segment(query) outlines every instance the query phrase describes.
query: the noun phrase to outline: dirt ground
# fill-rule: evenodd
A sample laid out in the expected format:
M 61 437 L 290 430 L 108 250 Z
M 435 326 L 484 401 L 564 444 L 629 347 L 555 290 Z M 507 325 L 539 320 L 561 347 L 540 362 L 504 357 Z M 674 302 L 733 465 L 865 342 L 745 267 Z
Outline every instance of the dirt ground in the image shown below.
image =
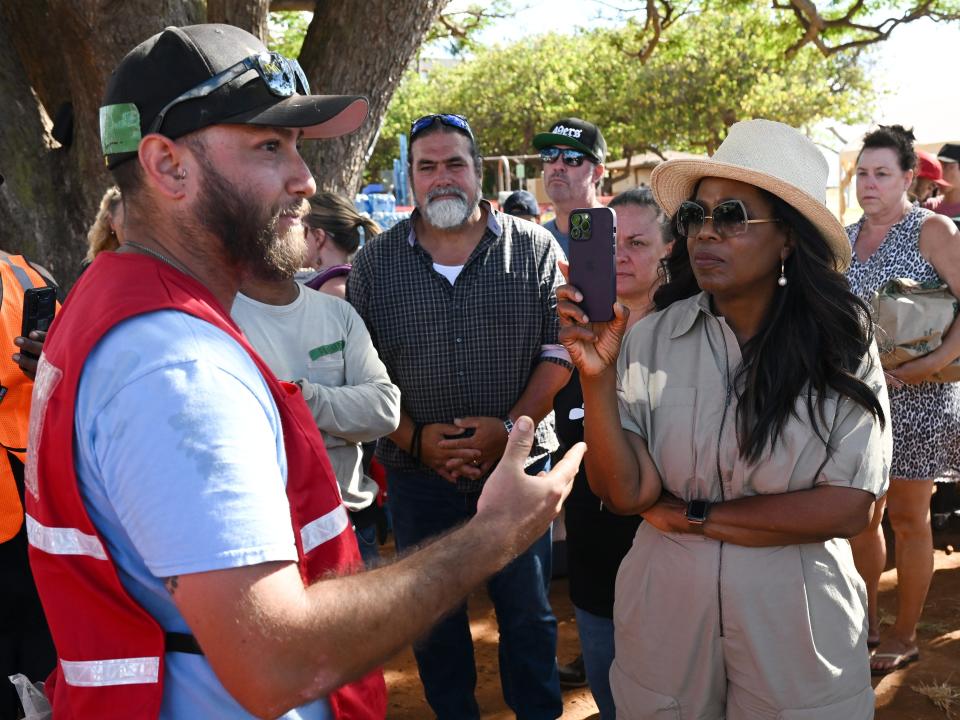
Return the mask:
M 885 677 L 873 680 L 877 696 L 877 720 L 960 720 L 960 522 L 956 518 L 948 529 L 935 535 L 935 572 L 925 611 L 918 630 L 921 660 Z M 480 590 L 469 599 L 471 625 L 477 658 L 478 680 L 477 698 L 485 720 L 507 720 L 514 717 L 504 704 L 500 690 L 496 655 L 497 632 L 493 609 L 485 593 Z M 433 717 L 424 699 L 412 653 L 409 648 L 386 665 L 385 672 L 389 693 L 387 720 L 427 720 Z M 569 662 L 579 651 L 572 606 L 568 600 L 566 580 L 554 581 L 551 598 L 559 626 L 559 656 L 562 662 Z M 564 691 L 564 720 L 585 720 L 599 718 L 589 689 Z M 889 568 L 881 578 L 881 616 L 883 621 L 892 622 L 896 607 L 896 571 Z M 957 552 L 947 554 L 947 545 L 957 548 Z

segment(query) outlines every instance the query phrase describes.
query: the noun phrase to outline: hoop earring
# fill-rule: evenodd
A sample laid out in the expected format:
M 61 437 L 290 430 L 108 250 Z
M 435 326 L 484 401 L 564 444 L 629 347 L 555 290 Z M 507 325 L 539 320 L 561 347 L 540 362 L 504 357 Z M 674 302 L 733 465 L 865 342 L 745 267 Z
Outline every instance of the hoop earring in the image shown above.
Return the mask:
M 783 258 L 781 261 L 781 272 L 779 277 L 777 281 L 778 286 L 784 287 L 789 283 L 785 275 L 785 266 Z

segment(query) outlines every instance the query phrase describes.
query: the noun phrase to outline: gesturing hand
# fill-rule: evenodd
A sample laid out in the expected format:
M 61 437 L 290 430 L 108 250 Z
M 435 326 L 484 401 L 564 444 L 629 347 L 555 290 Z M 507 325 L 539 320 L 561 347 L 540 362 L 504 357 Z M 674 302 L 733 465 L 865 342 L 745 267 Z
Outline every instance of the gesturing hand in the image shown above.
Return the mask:
M 591 322 L 577 303 L 583 301 L 583 296 L 577 288 L 566 283 L 557 289 L 557 310 L 560 321 L 559 339 L 569 353 L 572 361 L 582 375 L 597 375 L 616 363 L 629 315 L 629 309 L 618 302 L 614 306 L 614 319 L 608 322 Z M 560 269 L 566 279 L 569 266 L 561 261 Z
M 536 476 L 526 475 L 524 467 L 532 447 L 534 435 L 534 424 L 529 417 L 521 416 L 517 421 L 507 443 L 503 456 L 486 483 L 478 501 L 477 520 L 495 525 L 489 537 L 514 539 L 506 550 L 513 555 L 519 554 L 546 531 L 554 517 L 558 514 L 564 500 L 569 493 L 586 448 L 585 443 L 577 443 L 565 455 L 562 460 L 554 465 L 549 473 L 540 473 Z

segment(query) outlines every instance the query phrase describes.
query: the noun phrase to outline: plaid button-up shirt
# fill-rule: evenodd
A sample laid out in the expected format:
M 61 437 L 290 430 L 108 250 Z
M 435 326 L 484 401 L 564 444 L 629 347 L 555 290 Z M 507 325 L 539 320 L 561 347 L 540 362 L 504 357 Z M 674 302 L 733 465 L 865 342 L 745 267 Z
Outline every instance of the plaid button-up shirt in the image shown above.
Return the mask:
M 478 416 L 505 418 L 524 390 L 535 366 L 543 360 L 571 367 L 559 345 L 556 288 L 563 281 L 557 266 L 557 248 L 550 234 L 536 225 L 495 211 L 484 200 L 481 205 L 488 217 L 487 228 L 453 285 L 433 267 L 433 259 L 416 241 L 411 217 L 369 241 L 356 256 L 347 284 L 347 296 L 366 323 L 379 354 L 395 384 L 400 388 L 402 407 L 415 423 L 452 423 L 455 418 Z M 387 467 L 433 473 L 386 437 L 378 443 L 377 456 Z M 557 449 L 553 414 L 539 423 L 528 465 Z M 466 493 L 481 489 L 483 481 L 460 480 L 457 487 Z

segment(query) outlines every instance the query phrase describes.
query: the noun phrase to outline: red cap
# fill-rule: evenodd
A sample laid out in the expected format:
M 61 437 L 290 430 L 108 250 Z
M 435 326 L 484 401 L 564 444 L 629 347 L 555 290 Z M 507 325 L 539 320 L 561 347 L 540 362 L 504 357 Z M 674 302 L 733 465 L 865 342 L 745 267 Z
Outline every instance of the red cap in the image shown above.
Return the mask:
M 916 177 L 930 179 L 936 184 L 942 187 L 950 187 L 950 184 L 943 180 L 942 171 L 942 166 L 937 157 L 927 152 L 920 150 L 916 151 L 917 158 Z

